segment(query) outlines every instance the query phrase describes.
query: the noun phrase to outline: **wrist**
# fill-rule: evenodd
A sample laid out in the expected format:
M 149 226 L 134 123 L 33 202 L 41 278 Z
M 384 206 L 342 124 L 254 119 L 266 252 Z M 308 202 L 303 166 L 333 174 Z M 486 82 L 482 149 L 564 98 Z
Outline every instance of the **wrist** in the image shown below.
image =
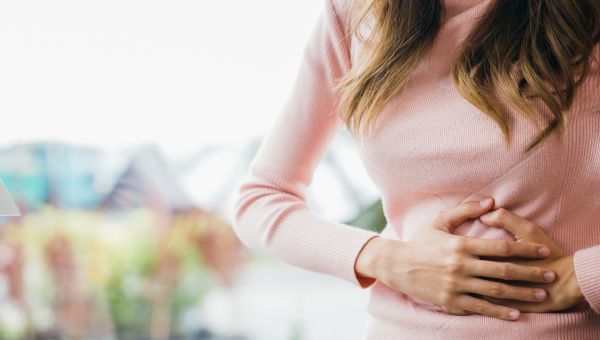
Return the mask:
M 377 268 L 380 261 L 380 251 L 382 239 L 380 236 L 375 236 L 366 243 L 358 255 L 354 269 L 359 277 L 366 278 L 377 279 Z
M 358 276 L 364 278 L 377 279 L 383 252 L 382 250 L 387 240 L 379 236 L 377 236 L 372 238 L 364 245 L 357 258 L 355 265 L 355 271 Z
M 571 266 L 570 268 L 571 270 L 570 274 L 571 276 L 571 283 L 570 287 L 571 295 L 575 301 L 580 302 L 584 301 L 586 299 L 585 298 L 582 291 L 576 276 L 574 268 L 574 258 L 571 254 L 571 256 L 568 256 L 569 262 Z

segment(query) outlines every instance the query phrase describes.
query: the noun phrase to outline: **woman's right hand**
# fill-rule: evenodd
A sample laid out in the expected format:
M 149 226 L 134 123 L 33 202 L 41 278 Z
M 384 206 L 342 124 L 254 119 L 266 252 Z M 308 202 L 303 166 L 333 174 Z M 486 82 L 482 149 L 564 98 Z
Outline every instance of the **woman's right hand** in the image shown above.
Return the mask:
M 533 258 L 537 259 L 544 258 L 551 253 L 547 246 L 542 244 L 508 240 L 490 240 L 451 234 L 454 228 L 467 219 L 476 218 L 490 210 L 494 206 L 492 198 L 485 200 L 464 202 L 454 207 L 440 211 L 430 222 L 422 226 L 412 240 L 404 241 L 375 237 L 368 242 L 358 256 L 355 269 L 359 276 L 373 278 L 389 286 L 410 296 L 441 306 L 442 311 L 449 314 L 462 315 L 476 313 L 514 321 L 520 317 L 519 310 L 496 304 L 471 295 L 473 293 L 496 298 L 535 302 L 544 301 L 548 294 L 544 289 L 513 286 L 498 280 L 515 280 L 545 283 L 552 282 L 556 277 L 555 273 L 545 268 L 520 265 L 509 262 L 501 262 L 482 260 L 478 256 Z M 492 278 L 497 280 L 489 280 L 484 278 Z

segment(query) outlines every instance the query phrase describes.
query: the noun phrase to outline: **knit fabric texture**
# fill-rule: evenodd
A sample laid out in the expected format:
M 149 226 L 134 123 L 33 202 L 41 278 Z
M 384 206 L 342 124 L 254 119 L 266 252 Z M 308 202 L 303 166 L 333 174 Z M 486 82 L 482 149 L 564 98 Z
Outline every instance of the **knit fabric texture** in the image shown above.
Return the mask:
M 351 68 L 361 49 L 361 41 L 349 32 L 350 0 L 325 0 L 323 10 L 306 45 L 293 90 L 281 112 L 270 128 L 238 189 L 234 210 L 234 228 L 241 241 L 250 248 L 262 250 L 298 267 L 338 277 L 370 292 L 368 308 L 370 320 L 366 339 L 572 339 L 600 339 L 600 66 L 594 60 L 587 78 L 578 89 L 568 116 L 566 134 L 554 132 L 528 153 L 521 153 L 525 146 L 540 130 L 507 102 L 501 101 L 507 112 L 511 143 L 506 142 L 498 125 L 459 94 L 451 81 L 451 66 L 462 42 L 492 0 L 445 0 L 446 15 L 432 47 L 414 71 L 404 89 L 396 94 L 379 113 L 372 135 L 356 141 L 356 148 L 367 171 L 380 192 L 387 224 L 381 235 L 318 216 L 307 204 L 306 195 L 316 167 L 323 157 L 333 136 L 345 127 L 337 107 L 339 95 L 332 90 L 335 82 Z M 430 304 L 414 299 L 375 280 L 359 279 L 353 269 L 357 256 L 367 241 L 376 236 L 408 241 L 417 230 L 437 212 L 468 200 L 476 200 L 493 196 L 496 208 L 503 207 L 537 224 L 568 254 L 573 254 L 575 270 L 585 301 L 565 311 L 549 313 L 523 313 L 518 321 L 507 321 L 477 314 L 462 316 L 444 314 Z M 489 239 L 515 239 L 512 234 L 501 228 L 489 227 L 478 219 L 469 219 L 457 227 L 453 234 Z M 537 98 L 531 98 L 539 108 L 541 127 L 548 123 L 550 114 Z M 600 47 L 596 46 L 594 56 L 600 61 Z

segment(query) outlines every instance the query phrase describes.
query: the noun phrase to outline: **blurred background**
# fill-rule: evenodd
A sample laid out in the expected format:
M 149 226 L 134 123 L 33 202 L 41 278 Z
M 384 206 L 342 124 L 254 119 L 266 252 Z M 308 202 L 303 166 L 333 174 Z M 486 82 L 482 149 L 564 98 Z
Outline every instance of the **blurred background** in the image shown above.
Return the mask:
M 4 127 L 0 135 L 0 177 L 21 209 L 22 216 L 0 219 L 0 339 L 359 339 L 366 324 L 367 293 L 341 280 L 296 268 L 242 246 L 231 230 L 232 208 L 237 188 L 263 138 L 291 92 L 305 43 L 323 7 L 323 0 L 192 1 L 114 0 L 95 1 L 75 0 L 33 1 L 0 1 L 0 107 Z M 314 211 L 333 220 L 376 230 L 385 225 L 378 194 L 363 167 L 351 136 L 341 128 L 318 167 L 308 194 L 308 202 Z

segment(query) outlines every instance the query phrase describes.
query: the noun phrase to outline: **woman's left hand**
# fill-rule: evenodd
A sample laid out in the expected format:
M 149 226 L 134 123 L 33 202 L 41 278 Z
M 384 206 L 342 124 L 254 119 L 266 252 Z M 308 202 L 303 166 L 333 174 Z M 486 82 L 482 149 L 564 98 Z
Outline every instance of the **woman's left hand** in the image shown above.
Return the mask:
M 502 259 L 494 258 L 494 261 L 508 261 L 519 264 L 543 267 L 554 271 L 557 275 L 556 279 L 549 284 L 523 282 L 511 284 L 527 287 L 538 287 L 546 289 L 549 295 L 543 302 L 526 302 L 480 296 L 491 302 L 515 308 L 523 312 L 548 312 L 565 310 L 583 301 L 583 296 L 575 274 L 572 255 L 566 255 L 563 251 L 538 225 L 503 208 L 500 208 L 480 216 L 480 220 L 489 226 L 502 227 L 514 234 L 517 240 L 546 244 L 550 249 L 550 255 L 542 260 Z

